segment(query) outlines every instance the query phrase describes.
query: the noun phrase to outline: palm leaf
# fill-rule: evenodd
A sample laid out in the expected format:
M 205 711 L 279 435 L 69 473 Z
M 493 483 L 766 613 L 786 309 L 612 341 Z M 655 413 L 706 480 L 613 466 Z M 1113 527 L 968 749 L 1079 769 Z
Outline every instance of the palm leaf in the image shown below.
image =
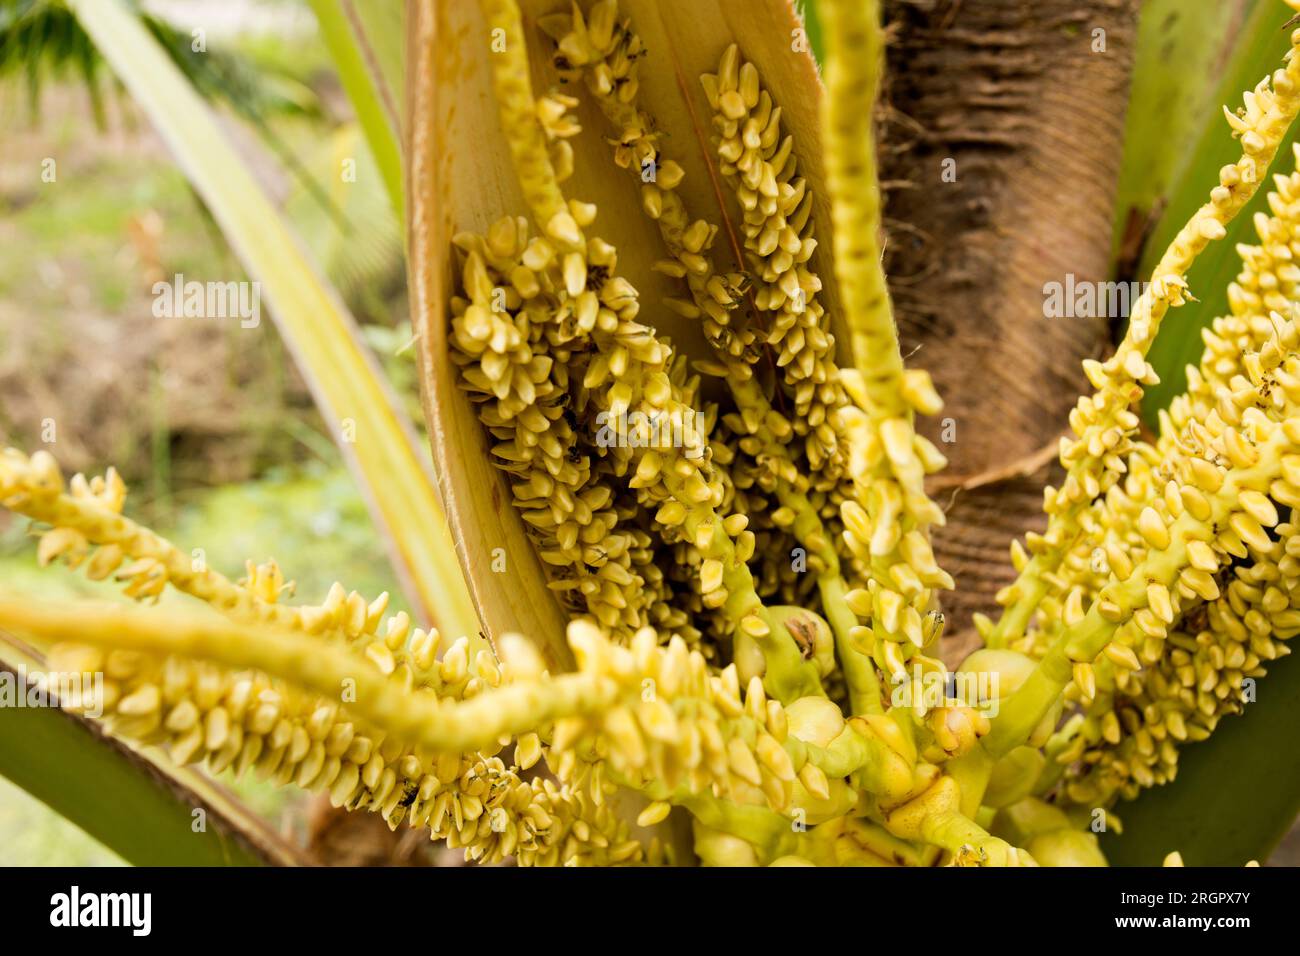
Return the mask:
M 379 63 L 400 63 L 400 57 L 393 55 L 401 52 L 401 5 L 391 0 L 366 5 L 364 21 L 362 8 L 351 0 L 310 0 L 325 41 L 381 174 L 392 206 L 400 222 L 403 215 L 403 193 L 397 89 Z
M 208 99 L 226 106 L 266 132 L 265 120 L 276 114 L 320 116 L 320 104 L 309 87 L 284 75 L 269 76 L 254 69 L 243 57 L 225 50 L 194 51 L 191 35 L 179 31 L 162 18 L 138 9 L 138 2 L 129 5 L 193 87 Z M 99 77 L 103 59 L 68 5 L 54 0 L 0 0 L 0 74 L 21 73 L 27 82 L 29 98 L 35 107 L 45 76 L 77 75 L 96 104 L 100 98 Z
M 1232 55 L 1238 32 L 1260 5 L 1258 0 L 1228 0 L 1215 4 L 1190 6 L 1181 0 L 1145 0 L 1139 19 L 1136 55 L 1124 135 L 1124 158 L 1117 190 L 1115 232 L 1116 253 L 1129 260 L 1120 269 L 1135 267 L 1132 257 L 1141 252 L 1139 244 L 1169 202 L 1170 191 L 1186 167 L 1197 160 L 1195 145 L 1208 131 L 1211 136 L 1224 133 L 1217 96 L 1237 97 L 1241 89 L 1225 89 L 1220 80 L 1224 64 Z M 1161 225 L 1169 229 L 1169 219 Z

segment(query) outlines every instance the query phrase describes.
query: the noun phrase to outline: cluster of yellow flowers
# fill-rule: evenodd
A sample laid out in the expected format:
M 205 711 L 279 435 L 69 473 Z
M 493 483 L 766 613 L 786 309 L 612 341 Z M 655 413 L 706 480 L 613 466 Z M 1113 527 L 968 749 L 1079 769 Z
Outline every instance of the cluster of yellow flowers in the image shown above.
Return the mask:
M 519 778 L 542 757 L 538 735 L 521 736 L 514 747 L 515 767 L 496 756 L 504 744 L 496 741 L 477 751 L 422 756 L 411 745 L 346 715 L 348 693 L 326 697 L 257 670 L 225 668 L 201 659 L 61 642 L 52 648 L 47 663 L 55 672 L 104 674 L 102 692 L 75 703 L 80 711 L 102 712 L 117 735 L 164 748 L 177 764 L 204 763 L 214 774 L 229 767 L 241 775 L 250 769 L 273 783 L 326 792 L 335 806 L 378 811 L 394 826 L 408 820 L 486 863 L 516 854 L 521 860 L 551 862 L 580 857 L 597 863 L 642 860 L 642 846 L 628 839 L 626 824 L 577 790 L 547 780 Z M 479 649 L 471 659 L 471 639 L 463 637 L 442 649 L 439 632 L 412 628 L 405 611 L 383 618 L 387 594 L 369 603 L 335 583 L 323 605 L 285 606 L 275 602 L 286 586 L 276 565 L 248 566 L 248 578 L 236 585 L 211 570 L 173 577 L 176 588 L 203 596 L 230 620 L 250 627 L 267 621 L 346 652 L 355 667 L 372 670 L 400 694 L 429 693 L 441 699 L 465 700 L 502 683 L 502 670 L 490 649 Z M 38 551 L 43 563 L 61 556 L 74 566 L 84 560 L 88 546 L 99 548 L 87 564 L 88 575 L 103 578 L 104 553 L 154 553 L 148 560 L 165 569 L 177 558 L 173 546 L 118 515 L 125 489 L 111 472 L 108 481 L 75 481 L 68 495 L 50 457 L 40 452 L 29 461 L 10 449 L 0 466 L 0 488 L 8 505 L 32 515 L 63 516 L 41 539 Z M 134 598 L 158 597 L 136 589 L 137 576 L 128 568 L 118 575 Z
M 1284 289 L 1291 269 L 1287 239 L 1295 219 L 1282 195 L 1291 195 L 1300 176 L 1278 177 L 1279 191 L 1269 197 L 1276 216 L 1256 218 L 1263 248 L 1242 248 L 1244 271 L 1229 291 L 1231 312 L 1205 333 L 1206 350 L 1199 367 L 1189 369 L 1189 389 L 1162 414 L 1161 434 L 1154 446 L 1143 446 L 1128 458 L 1127 494 L 1114 495 L 1107 512 L 1107 565 L 1119 565 L 1146 546 L 1164 541 L 1162 532 L 1185 507 L 1202 523 L 1204 533 L 1188 543 L 1189 565 L 1174 594 L 1154 584 L 1148 608 L 1135 613 L 1133 630 L 1119 668 L 1099 681 L 1102 690 L 1078 741 L 1063 753 L 1066 758 L 1084 757 L 1090 772 L 1068 788 L 1072 801 L 1097 805 L 1117 790 L 1130 798 L 1141 787 L 1172 780 L 1177 770 L 1177 742 L 1206 739 L 1223 715 L 1241 711 L 1248 684 L 1264 675 L 1264 664 L 1289 652 L 1283 641 L 1300 632 L 1300 568 L 1293 556 L 1294 525 L 1278 514 L 1300 503 L 1300 460 L 1285 449 L 1272 453 L 1264 442 L 1270 430 L 1294 420 L 1300 395 L 1300 330 L 1273 307 L 1283 304 L 1272 290 Z M 1226 470 L 1256 468 L 1264 458 L 1270 470 L 1237 493 L 1238 510 L 1224 521 L 1213 514 L 1212 497 L 1222 493 Z
M 594 466 L 574 431 L 570 377 L 574 354 L 589 347 L 598 322 L 618 327 L 620 320 L 610 306 L 619 290 L 612 281 L 598 291 L 587 287 L 588 266 L 576 251 L 561 259 L 552 243 L 538 236 L 528 240 L 526 220 L 500 219 L 487 237 L 464 236 L 459 239 L 466 252 L 462 283 L 468 298 L 453 300 L 453 333 L 464 384 L 479 403 L 479 418 L 497 440 L 492 453 L 511 478 L 515 503 L 534 532 L 539 555 L 557 571 L 553 585 L 565 598 L 567 607 L 593 614 L 604 626 L 629 632 L 653 620 L 657 626 L 682 627 L 687 621 L 669 610 L 667 586 L 653 559 L 648 537 L 636 527 L 621 527 L 615 485 Z M 648 331 L 637 327 L 620 334 L 620 365 L 632 351 L 643 361 L 656 361 L 659 351 Z M 613 251 L 601 260 L 597 268 L 613 268 Z M 556 289 L 564 289 L 565 303 L 556 304 Z M 635 313 L 635 299 L 622 307 Z
M 611 245 L 593 234 L 598 212 L 560 189 L 574 169 L 575 98 L 533 94 L 522 19 L 513 0 L 481 0 L 489 31 L 504 39 L 490 60 L 501 121 L 530 217 L 505 215 L 482 235 L 458 235 L 460 292 L 450 303 L 452 357 L 569 623 L 576 670 L 552 674 L 524 637 L 465 635 L 452 642 L 337 584 L 320 606 L 284 603 L 289 587 L 273 562 L 233 583 L 121 514 L 126 490 L 115 474 L 65 484 L 50 455 L 0 455 L 0 504 L 45 525 L 37 554 L 121 580 L 129 597 L 155 600 L 170 586 L 211 606 L 203 615 L 118 608 L 97 615 L 0 601 L 0 624 L 51 641 L 75 625 L 80 640 L 51 649 L 52 667 L 105 673 L 104 714 L 115 734 L 164 746 L 176 761 L 246 771 L 327 793 L 334 804 L 422 827 L 479 861 L 536 864 L 688 862 L 665 821 L 688 813 L 697 857 L 709 864 L 1015 865 L 1105 863 L 1085 821 L 1120 797 L 1175 777 L 1180 743 L 1205 739 L 1300 630 L 1300 529 L 1286 511 L 1300 502 L 1300 333 L 1292 320 L 1300 175 L 1282 178 L 1230 297 L 1232 312 L 1207 332 L 1205 358 L 1148 443 L 1132 406 L 1156 376 L 1146 356 L 1164 315 L 1187 298 L 1186 270 L 1253 196 L 1300 106 L 1300 56 L 1255 89 L 1230 121 L 1244 150 L 1163 257 L 1114 356 L 1085 366 L 1096 393 L 1080 398 L 1059 455 L 1067 477 L 1045 493 L 1048 529 L 1011 548 L 1018 579 L 1000 595 L 1001 620 L 978 622 L 986 643 L 950 676 L 932 650 L 943 629 L 940 592 L 954 587 L 929 543 L 944 514 L 924 489 L 945 459 L 912 425 L 941 406 L 927 373 L 904 368 L 879 253 L 879 191 L 869 141 L 881 38 L 875 3 L 826 0 L 830 55 L 824 128 L 838 293 L 854 361 L 835 345 L 812 224 L 816 184 L 804 177 L 778 102 L 734 44 L 702 83 L 712 119 L 716 168 L 729 193 L 724 225 L 691 214 L 681 188 L 684 177 L 638 97 L 642 42 L 611 0 L 542 18 L 561 78 L 580 79 L 612 129 L 613 163 L 633 175 L 666 255 L 654 267 L 685 291 L 657 304 L 700 325 L 710 351 L 692 366 L 640 316 L 643 305 Z M 734 263 L 714 246 L 730 236 Z

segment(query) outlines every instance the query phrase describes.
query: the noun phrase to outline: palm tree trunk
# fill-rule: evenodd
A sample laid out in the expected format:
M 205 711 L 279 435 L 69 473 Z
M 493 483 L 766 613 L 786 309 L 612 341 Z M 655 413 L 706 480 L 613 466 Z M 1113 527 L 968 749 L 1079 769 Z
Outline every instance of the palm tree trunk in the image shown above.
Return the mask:
M 891 0 L 885 7 L 891 37 L 881 133 L 881 175 L 886 189 L 887 263 L 905 355 L 931 372 L 946 402 L 942 417 L 921 424 L 951 462 L 932 489 L 948 510 L 948 526 L 936 536 L 939 558 L 957 580 L 957 595 L 947 595 L 950 633 L 969 636 L 972 612 L 994 613 L 993 594 L 1011 579 L 1008 543 L 1041 522 L 1041 491 L 1073 401 L 1087 386 L 1079 360 L 1104 352 L 1112 338 L 1105 318 L 1045 318 L 1043 284 L 1074 275 L 1077 282 L 1109 279 L 1113 207 L 1136 30 L 1137 0 Z

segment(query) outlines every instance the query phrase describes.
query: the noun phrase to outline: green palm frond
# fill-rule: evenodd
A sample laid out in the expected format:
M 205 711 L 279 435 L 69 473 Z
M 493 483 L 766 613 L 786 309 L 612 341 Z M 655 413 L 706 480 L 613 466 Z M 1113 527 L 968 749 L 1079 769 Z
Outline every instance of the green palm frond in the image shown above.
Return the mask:
M 33 113 L 38 110 L 41 88 L 48 77 L 79 79 L 85 86 L 100 117 L 102 58 L 69 8 L 59 0 L 0 0 L 0 78 L 19 73 L 25 80 Z M 244 57 L 225 49 L 195 50 L 193 38 L 163 19 L 139 8 L 139 3 L 130 3 L 145 26 L 203 98 L 226 106 L 256 126 L 272 115 L 284 114 L 314 117 L 321 114 L 320 104 L 311 89 L 289 77 L 254 68 Z

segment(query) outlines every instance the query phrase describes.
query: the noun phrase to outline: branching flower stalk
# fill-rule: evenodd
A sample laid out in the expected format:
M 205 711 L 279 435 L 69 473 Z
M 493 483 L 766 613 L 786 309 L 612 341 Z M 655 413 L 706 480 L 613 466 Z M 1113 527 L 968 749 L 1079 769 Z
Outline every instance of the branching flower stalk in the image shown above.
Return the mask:
M 46 648 L 51 668 L 105 673 L 103 716 L 113 734 L 163 747 L 176 762 L 247 772 L 328 794 L 334 804 L 425 829 L 477 861 L 530 864 L 1105 865 L 1088 820 L 1123 796 L 1174 779 L 1181 744 L 1206 738 L 1300 630 L 1300 351 L 1294 313 L 1300 279 L 1288 246 L 1300 225 L 1300 173 L 1280 179 L 1222 316 L 1153 443 L 1141 439 L 1133 406 L 1155 377 L 1145 355 L 1167 311 L 1186 301 L 1189 265 L 1255 194 L 1300 106 L 1300 57 L 1259 85 L 1229 121 L 1244 150 L 1162 258 L 1114 356 L 1084 366 L 1097 392 L 1080 400 L 1060 453 L 1066 481 L 1044 495 L 1049 528 L 1011 551 L 1020 578 L 998 598 L 1005 613 L 957 670 L 982 690 L 956 692 L 933 649 L 943 629 L 943 593 L 954 586 L 929 544 L 944 515 L 924 489 L 945 459 L 912 425 L 942 406 L 927 373 L 904 366 L 885 275 L 872 123 L 884 42 L 877 3 L 823 2 L 829 47 L 820 144 L 800 143 L 742 40 L 720 46 L 689 107 L 701 142 L 669 141 L 641 93 L 647 45 L 613 0 L 567 4 L 527 24 L 514 0 L 480 0 L 486 57 L 503 140 L 525 207 L 488 209 L 486 231 L 447 234 L 458 286 L 446 299 L 449 360 L 564 616 L 576 669 L 553 674 L 521 634 L 441 636 L 336 583 L 321 605 L 298 604 L 273 561 L 232 582 L 122 515 L 126 490 L 115 474 L 66 483 L 48 453 L 0 455 L 0 504 L 38 525 L 38 557 L 123 581 L 125 597 L 153 604 L 171 586 L 200 607 L 56 606 L 0 597 L 0 625 Z M 660 301 L 637 292 L 655 283 L 600 235 L 600 210 L 565 191 L 587 148 L 639 198 L 653 270 L 678 286 Z M 704 354 L 684 355 L 662 330 L 679 320 L 698 325 Z M 672 814 L 689 817 L 693 857 L 654 829 Z M 695 145 L 719 200 L 714 209 L 685 177 Z M 575 120 L 581 96 L 593 100 L 604 126 L 593 145 Z M 833 235 L 822 245 L 814 235 L 816 200 L 829 197 Z M 550 57 L 549 75 L 529 64 L 530 39 Z M 820 146 L 829 172 L 823 184 L 808 154 Z M 532 78 L 543 74 L 557 86 L 538 96 Z M 623 794 L 641 801 L 625 818 Z
M 1061 566 L 1071 538 L 1087 528 L 1080 518 L 1129 471 L 1131 479 L 1150 470 L 1146 444 L 1133 438 L 1138 420 L 1127 407 L 1155 377 L 1144 356 L 1165 311 L 1184 300 L 1184 275 L 1198 252 L 1216 237 L 1255 192 L 1300 106 L 1300 64 L 1294 38 L 1287 65 L 1247 94 L 1243 114 L 1228 116 L 1244 147 L 1240 161 L 1221 170 L 1219 186 L 1178 235 L 1155 270 L 1152 285 L 1136 304 L 1130 328 L 1114 357 L 1106 363 L 1088 363 L 1086 369 L 1099 390 L 1093 400 L 1082 399 L 1072 418 L 1078 441 L 1061 444 L 1067 476 L 1061 492 L 1047 491 L 1048 532 L 1028 542 L 1037 555 L 1023 565 L 1020 580 L 1001 596 L 1010 605 L 988 642 L 1000 647 L 1022 627 L 1024 619 L 1051 590 L 1070 595 L 1045 621 L 1052 643 L 1039 646 L 1039 667 L 1001 714 L 988 743 L 1003 754 L 1023 741 L 1068 687 L 1084 702 L 1097 698 L 1096 658 L 1107 652 L 1103 690 L 1130 680 L 1112 676 L 1164 660 L 1164 642 L 1183 602 L 1219 598 L 1217 574 L 1233 556 L 1247 556 L 1246 540 L 1270 552 L 1270 538 L 1262 529 L 1279 523 L 1272 499 L 1283 503 L 1291 496 L 1285 482 L 1274 488 L 1287 455 L 1288 408 L 1272 394 L 1274 380 L 1267 375 L 1295 345 L 1294 325 L 1274 312 L 1263 352 L 1239 354 L 1255 373 L 1254 383 L 1242 377 L 1218 392 L 1213 406 L 1201 405 L 1199 418 L 1186 414 L 1184 400 L 1175 403 L 1180 422 L 1166 415 L 1161 469 L 1166 483 L 1146 483 L 1151 500 L 1141 507 L 1127 534 L 1150 557 L 1140 564 L 1121 538 L 1104 551 L 1110 581 L 1093 593 L 1093 605 L 1084 615 L 1081 587 L 1067 576 L 1040 571 Z M 1159 739 L 1203 739 L 1212 728 L 1194 725 L 1189 732 L 1184 713 L 1148 705 L 1142 717 L 1160 725 Z M 1092 742 L 1120 743 L 1122 710 L 1091 724 Z M 1127 786 L 1132 768 L 1123 764 L 1102 775 L 1101 798 Z M 1064 765 L 1085 755 L 1086 735 L 1056 757 Z M 1171 779 L 1177 759 L 1169 746 L 1161 754 L 1160 782 Z M 1156 775 L 1142 767 L 1134 778 L 1157 783 Z M 1241 479 L 1224 475 L 1223 465 L 1246 472 Z M 1202 708 L 1201 718 L 1217 719 L 1218 707 Z M 1280 612 L 1279 599 L 1291 603 L 1279 590 L 1269 606 Z M 1140 746 L 1149 754 L 1157 748 L 1149 736 Z M 1192 388 L 1202 391 L 1199 376 L 1192 375 Z M 1109 693 L 1101 708 L 1115 705 Z M 1209 690 L 1217 682 L 1202 674 Z M 1089 551 L 1102 542 L 1088 538 Z M 1279 655 L 1270 642 L 1269 659 Z
M 1187 293 L 1185 277 L 1195 259 L 1208 244 L 1227 235 L 1225 227 L 1257 192 L 1300 107 L 1300 60 L 1292 47 L 1285 66 L 1244 95 L 1244 108 L 1236 115 L 1224 107 L 1225 114 L 1244 151 L 1239 161 L 1220 170 L 1219 185 L 1178 234 L 1155 267 L 1149 284 L 1133 306 L 1126 334 L 1113 356 L 1105 362 L 1085 361 L 1085 371 L 1097 392 L 1080 400 L 1070 420 L 1076 439 L 1062 439 L 1060 461 L 1067 474 L 1061 488 L 1047 490 L 1044 504 L 1050 520 L 1044 536 L 1030 535 L 1026 541 L 1033 556 L 1021 571 L 1018 579 L 998 596 L 1007 609 L 987 640 L 997 646 L 1023 634 L 1030 614 L 1053 586 L 1053 576 L 1080 530 L 1079 517 L 1088 504 L 1113 486 L 1123 472 L 1123 457 L 1131 447 L 1140 421 L 1130 408 L 1142 397 L 1143 386 L 1159 381 L 1145 357 L 1169 309 L 1186 303 Z
M 557 58 L 569 72 L 580 73 L 614 132 L 615 162 L 642 181 L 642 206 L 657 225 L 670 257 L 656 265 L 657 270 L 686 281 L 690 298 L 665 303 L 688 319 L 700 319 L 715 359 L 698 367 L 726 381 L 746 435 L 741 448 L 770 472 L 776 497 L 797 540 L 819 558 L 818 581 L 842 661 L 847 654 L 853 665 L 845 667 L 850 699 L 855 711 L 881 712 L 876 674 L 852 645 L 848 635 L 856 623 L 843 609 L 846 586 L 829 535 L 807 495 L 808 483 L 786 449 L 793 430 L 762 393 L 752 367 L 761 355 L 753 328 L 733 329 L 731 316 L 741 304 L 748 282 L 741 272 L 718 273 L 710 253 L 720 227 L 690 215 L 677 189 L 685 173 L 659 149 L 652 118 L 637 106 L 637 63 L 642 47 L 629 22 L 617 21 L 617 3 L 606 0 L 593 6 L 589 24 L 579 8 L 541 23 L 557 42 Z M 808 229 L 811 198 L 802 179 L 783 198 L 784 216 L 746 221 L 747 245 L 760 272 L 771 268 L 762 257 L 776 254 L 787 257 L 781 281 L 764 290 L 766 312 L 779 295 L 781 311 L 766 346 L 782 345 L 776 364 L 792 373 L 786 384 L 793 391 L 800 434 L 809 431 L 807 461 L 816 468 L 836 457 L 837 435 L 827 418 L 826 405 L 838 411 L 846 402 L 830 353 L 835 341 L 819 319 L 824 314 L 815 302 L 816 278 L 788 267 L 808 260 L 816 243 L 798 231 Z M 718 74 L 704 77 L 704 87 L 725 137 L 718 151 L 734 182 L 747 148 L 755 151 L 744 167 L 752 188 L 762 186 L 787 164 L 791 141 L 781 139 L 780 112 L 759 88 L 753 64 L 741 64 L 734 44 L 724 53 Z M 748 110 L 759 110 L 742 128 L 740 121 Z M 818 397 L 816 379 L 823 380 Z

